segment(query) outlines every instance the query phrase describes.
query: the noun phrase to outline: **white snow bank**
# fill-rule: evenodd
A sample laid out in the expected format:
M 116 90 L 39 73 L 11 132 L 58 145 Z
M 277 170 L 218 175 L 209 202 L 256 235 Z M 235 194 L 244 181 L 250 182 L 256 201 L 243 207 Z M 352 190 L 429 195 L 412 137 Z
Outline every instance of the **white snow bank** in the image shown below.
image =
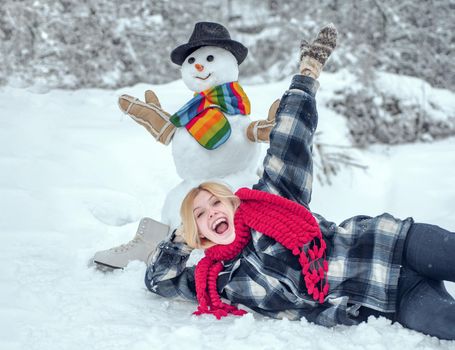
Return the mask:
M 41 95 L 14 88 L 3 88 L 0 93 L 0 231 L 2 242 L 0 249 L 0 349 L 189 349 L 415 349 L 455 349 L 455 342 L 445 342 L 393 325 L 383 318 L 356 327 L 327 329 L 305 322 L 277 321 L 250 314 L 242 318 L 231 317 L 218 321 L 210 317 L 193 317 L 194 304 L 163 299 L 148 292 L 143 283 L 145 264 L 133 263 L 125 270 L 106 274 L 86 265 L 95 252 L 126 241 L 133 236 L 139 219 L 146 215 L 158 218 L 166 193 L 180 181 L 173 167 L 170 148 L 156 143 L 144 129 L 120 113 L 116 104 L 117 96 L 124 92 L 140 97 L 149 86 L 139 85 L 117 91 L 90 90 L 70 91 L 54 91 Z M 399 217 L 414 216 L 418 221 L 431 222 L 455 231 L 455 138 L 439 142 L 391 147 L 375 147 L 363 152 L 355 151 L 356 156 L 368 166 L 368 170 L 344 169 L 329 188 L 315 183 L 312 209 L 337 222 L 359 213 L 373 215 L 388 211 Z M 322 77 L 319 99 L 320 129 L 326 142 L 348 144 L 344 122 L 340 116 L 324 108 L 324 102 L 343 82 L 336 76 L 327 74 Z M 245 87 L 252 101 L 254 117 L 265 117 L 270 103 L 284 91 L 289 82 L 280 82 L 268 85 Z M 170 84 L 153 87 L 167 111 L 174 111 L 192 95 L 178 80 Z
M 410 104 L 419 105 L 433 120 L 444 120 L 455 119 L 455 97 L 453 92 L 446 89 L 433 88 L 429 83 L 416 77 L 404 76 L 382 72 L 377 75 L 376 85 L 380 91 L 387 95 L 396 97 L 400 100 L 405 100 Z

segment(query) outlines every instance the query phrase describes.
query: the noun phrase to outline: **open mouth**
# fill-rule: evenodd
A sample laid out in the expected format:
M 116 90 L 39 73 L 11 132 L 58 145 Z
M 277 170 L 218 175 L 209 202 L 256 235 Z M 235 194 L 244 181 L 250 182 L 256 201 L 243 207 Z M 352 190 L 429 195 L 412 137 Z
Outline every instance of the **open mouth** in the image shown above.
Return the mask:
M 211 229 L 217 233 L 217 234 L 221 235 L 227 231 L 229 227 L 229 226 L 228 222 L 226 218 L 218 218 L 212 225 Z
M 196 76 L 195 78 L 202 80 L 207 80 L 211 75 L 211 73 L 210 73 L 204 78 Z

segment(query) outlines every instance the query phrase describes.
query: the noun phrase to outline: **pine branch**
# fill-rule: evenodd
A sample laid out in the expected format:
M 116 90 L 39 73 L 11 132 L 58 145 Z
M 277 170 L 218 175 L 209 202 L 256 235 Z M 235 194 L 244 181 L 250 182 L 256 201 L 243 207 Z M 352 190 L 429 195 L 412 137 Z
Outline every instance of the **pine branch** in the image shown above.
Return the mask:
M 356 148 L 352 146 L 330 144 L 319 142 L 317 139 L 321 136 L 319 131 L 315 136 L 316 139 L 314 143 L 314 167 L 318 170 L 316 177 L 322 186 L 326 184 L 331 185 L 332 183 L 332 178 L 336 176 L 342 168 L 348 167 L 352 167 L 365 170 L 369 167 L 361 163 L 345 150 Z

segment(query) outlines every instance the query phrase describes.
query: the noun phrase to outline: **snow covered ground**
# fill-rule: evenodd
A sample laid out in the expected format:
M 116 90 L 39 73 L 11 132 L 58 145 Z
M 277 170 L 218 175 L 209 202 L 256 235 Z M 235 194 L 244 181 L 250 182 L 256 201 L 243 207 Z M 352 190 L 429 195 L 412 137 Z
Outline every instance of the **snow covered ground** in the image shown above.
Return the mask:
M 96 251 L 126 242 L 133 236 L 139 219 L 144 216 L 158 217 L 167 192 L 180 181 L 175 172 L 170 148 L 157 144 L 147 132 L 119 111 L 115 102 L 119 94 L 126 93 L 140 97 L 149 86 L 138 85 L 117 91 L 96 90 L 52 91 L 45 94 L 9 87 L 0 90 L 0 270 L 0 349 L 130 349 L 376 349 L 455 349 L 455 342 L 441 341 L 403 328 L 384 319 L 373 319 L 361 326 L 326 329 L 309 323 L 273 320 L 252 313 L 240 318 L 231 317 L 218 321 L 210 317 L 191 317 L 195 304 L 164 299 L 147 292 L 143 282 L 145 264 L 132 262 L 123 272 L 103 273 L 88 265 L 88 261 Z M 388 211 L 399 217 L 413 216 L 417 221 L 434 223 L 455 231 L 455 137 L 438 142 L 390 147 L 376 146 L 364 151 L 354 150 L 355 155 L 368 169 L 344 169 L 330 187 L 315 183 L 312 206 L 313 210 L 337 222 L 356 214 L 376 215 Z M 324 103 L 347 77 L 327 74 L 322 77 L 319 99 L 320 128 L 324 142 L 348 145 L 346 129 L 342 118 L 324 107 Z M 285 82 L 245 87 L 253 104 L 252 115 L 264 117 L 269 104 L 283 92 L 289 84 Z M 174 111 L 191 96 L 180 80 L 170 84 L 153 87 L 167 110 Z M 454 94 L 446 94 L 448 105 L 454 100 Z M 455 284 L 448 284 L 449 289 L 455 296 Z

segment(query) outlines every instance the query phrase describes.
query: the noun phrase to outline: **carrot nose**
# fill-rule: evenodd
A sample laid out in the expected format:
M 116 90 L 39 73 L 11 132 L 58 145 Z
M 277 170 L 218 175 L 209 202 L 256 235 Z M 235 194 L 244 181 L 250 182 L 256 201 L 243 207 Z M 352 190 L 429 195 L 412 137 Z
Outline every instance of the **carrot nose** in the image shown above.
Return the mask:
M 204 66 L 200 64 L 196 63 L 198 64 L 195 64 L 195 68 L 200 72 L 204 69 Z

